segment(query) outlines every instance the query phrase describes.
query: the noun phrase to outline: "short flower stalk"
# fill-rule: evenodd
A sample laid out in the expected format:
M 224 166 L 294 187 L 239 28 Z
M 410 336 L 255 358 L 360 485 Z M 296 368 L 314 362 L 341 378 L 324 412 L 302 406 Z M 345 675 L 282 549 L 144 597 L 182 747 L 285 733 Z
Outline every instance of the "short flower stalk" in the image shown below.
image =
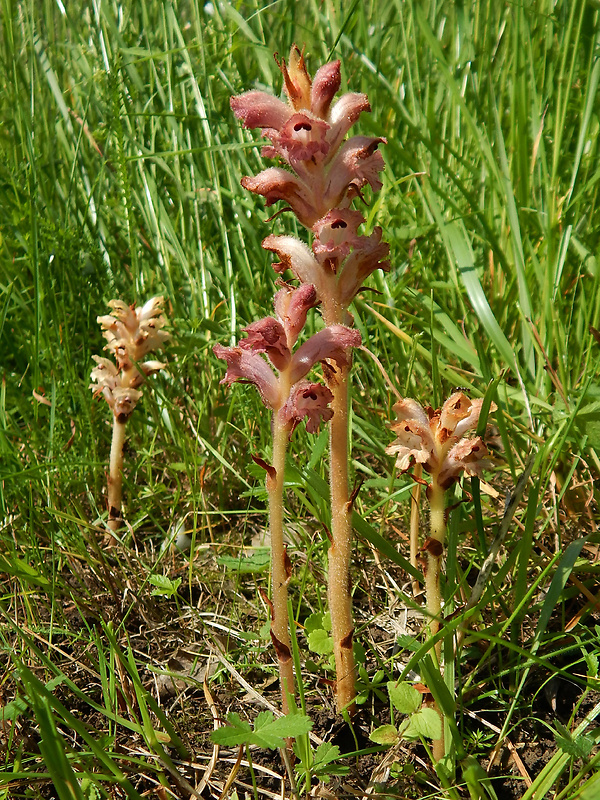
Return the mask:
M 355 136 L 345 141 L 346 135 L 363 111 L 371 111 L 365 94 L 348 93 L 333 101 L 341 85 L 341 64 L 338 60 L 322 66 L 311 80 L 305 64 L 303 52 L 293 45 L 288 63 L 282 60 L 277 63 L 283 75 L 287 103 L 261 91 L 251 91 L 231 99 L 232 110 L 247 128 L 260 128 L 271 144 L 262 149 L 263 156 L 280 159 L 286 167 L 269 167 L 258 175 L 242 178 L 242 186 L 265 197 L 267 206 L 281 200 L 313 234 L 312 248 L 292 236 L 267 236 L 262 245 L 280 258 L 273 268 L 282 274 L 289 270 L 302 286 L 313 285 L 327 331 L 353 324 L 348 308 L 368 276 L 377 269 L 387 270 L 388 245 L 381 242 L 382 229 L 376 228 L 369 236 L 358 233 L 358 229 L 365 221 L 361 213 L 350 208 L 354 198 L 364 200 L 362 192 L 368 185 L 374 192 L 382 187 L 378 176 L 385 164 L 377 147 L 386 141 L 381 137 Z M 350 571 L 352 540 L 352 505 L 349 476 L 350 359 L 344 365 L 323 362 L 325 379 L 331 395 L 330 450 L 331 534 L 329 553 L 328 592 L 336 666 L 336 702 L 338 711 L 353 710 L 355 679 Z
M 421 546 L 421 564 L 424 572 L 429 633 L 432 638 L 438 635 L 442 622 L 442 596 L 440 580 L 446 533 L 446 492 L 463 474 L 480 477 L 483 470 L 491 465 L 487 448 L 481 437 L 465 438 L 467 433 L 477 428 L 483 401 L 479 399 L 472 401 L 461 392 L 454 392 L 439 410 L 425 409 L 413 399 L 400 399 L 393 408 L 397 418 L 391 426 L 398 438 L 387 448 L 387 452 L 396 456 L 396 466 L 403 473 L 413 467 L 421 469 L 430 475 L 426 493 L 430 508 L 429 535 Z M 443 738 L 433 741 L 433 754 L 436 761 L 444 756 L 444 742 Z M 438 665 L 442 671 L 442 639 L 436 642 L 434 650 Z M 495 412 L 496 406 L 492 403 L 490 410 Z
M 105 348 L 115 360 L 93 356 L 97 366 L 92 370 L 91 377 L 93 382 L 90 386 L 95 395 L 103 395 L 113 413 L 113 426 L 108 479 L 108 529 L 115 534 L 122 525 L 122 493 L 123 451 L 127 423 L 142 395 L 141 388 L 147 377 L 165 368 L 165 364 L 156 360 L 142 361 L 146 356 L 164 345 L 169 335 L 163 328 L 166 322 L 163 312 L 163 297 L 154 297 L 141 307 L 130 306 L 119 300 L 110 301 L 111 314 L 96 318 L 107 341 Z

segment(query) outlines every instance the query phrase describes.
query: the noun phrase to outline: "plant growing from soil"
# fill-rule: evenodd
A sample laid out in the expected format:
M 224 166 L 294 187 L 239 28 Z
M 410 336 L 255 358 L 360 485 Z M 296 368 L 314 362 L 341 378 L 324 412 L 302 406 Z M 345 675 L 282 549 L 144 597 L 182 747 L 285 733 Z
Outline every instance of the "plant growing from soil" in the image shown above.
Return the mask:
M 97 366 L 92 370 L 91 377 L 93 382 L 90 386 L 95 395 L 103 395 L 113 413 L 113 427 L 108 476 L 108 528 L 113 534 L 122 526 L 122 486 L 123 450 L 127 423 L 142 395 L 141 388 L 147 377 L 165 368 L 165 364 L 157 360 L 142 361 L 146 356 L 163 346 L 169 335 L 164 329 L 166 322 L 163 312 L 163 298 L 156 296 L 140 307 L 130 306 L 120 300 L 112 300 L 108 303 L 113 313 L 97 318 L 107 342 L 104 349 L 112 355 L 114 362 L 108 358 L 93 356 Z
M 385 164 L 377 146 L 386 141 L 381 137 L 356 136 L 344 141 L 346 135 L 363 111 L 371 111 L 366 94 L 347 93 L 333 103 L 341 84 L 341 61 L 336 61 L 323 65 L 311 79 L 305 64 L 303 51 L 293 44 L 287 64 L 283 59 L 277 62 L 283 76 L 287 103 L 262 91 L 250 91 L 231 99 L 232 110 L 248 129 L 259 127 L 272 144 L 262 148 L 263 156 L 281 159 L 290 169 L 271 167 L 257 175 L 243 177 L 242 186 L 265 197 L 268 206 L 281 199 L 313 235 L 312 248 L 293 236 L 267 236 L 262 246 L 275 253 L 281 261 L 273 266 L 279 274 L 290 269 L 301 285 L 314 287 L 325 325 L 332 330 L 353 324 L 348 308 L 367 277 L 377 268 L 387 270 L 388 245 L 381 242 L 382 228 L 375 228 L 370 235 L 359 235 L 358 228 L 366 221 L 361 213 L 349 207 L 367 185 L 376 192 L 381 186 L 379 174 Z M 353 710 L 356 671 L 353 652 L 354 629 L 349 575 L 352 543 L 352 499 L 349 478 L 349 414 L 350 392 L 349 375 L 351 363 L 349 359 L 341 365 L 323 359 L 323 371 L 331 395 L 330 448 L 330 482 L 331 526 L 328 577 L 328 595 L 336 668 L 336 700 L 338 711 Z
M 425 489 L 430 508 L 429 534 L 420 548 L 426 591 L 426 608 L 429 621 L 429 633 L 431 638 L 437 637 L 441 624 L 442 597 L 440 583 L 441 568 L 446 534 L 446 492 L 463 474 L 480 477 L 483 470 L 491 465 L 487 448 L 481 437 L 465 438 L 466 434 L 477 428 L 483 404 L 483 399 L 471 400 L 460 391 L 452 394 L 439 410 L 424 408 L 412 398 L 401 398 L 393 407 L 397 420 L 390 426 L 397 435 L 396 440 L 387 448 L 387 452 L 396 456 L 396 466 L 402 472 L 406 472 L 414 465 L 421 466 L 431 477 Z M 433 738 L 433 758 L 438 761 L 444 754 L 444 741 L 443 734 Z M 442 670 L 442 639 L 437 639 L 434 650 L 438 666 Z M 497 407 L 492 403 L 490 410 L 495 411 Z

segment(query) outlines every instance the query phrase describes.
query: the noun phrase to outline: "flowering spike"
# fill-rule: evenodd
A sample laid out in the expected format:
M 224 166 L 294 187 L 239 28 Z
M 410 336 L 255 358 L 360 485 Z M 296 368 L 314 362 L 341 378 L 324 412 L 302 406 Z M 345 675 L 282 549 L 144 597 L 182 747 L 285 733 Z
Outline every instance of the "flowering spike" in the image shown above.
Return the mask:
M 483 400 L 472 401 L 461 392 L 455 392 L 440 409 L 428 415 L 418 403 L 411 399 L 402 399 L 393 406 L 398 420 L 390 426 L 398 437 L 385 451 L 396 456 L 397 468 L 405 473 L 414 463 L 422 464 L 425 470 L 434 476 L 434 480 L 445 489 L 458 479 L 463 471 L 469 475 L 480 475 L 482 470 L 490 466 L 488 450 L 480 437 L 465 440 L 463 435 L 477 427 Z M 490 411 L 496 411 L 496 406 L 492 403 Z

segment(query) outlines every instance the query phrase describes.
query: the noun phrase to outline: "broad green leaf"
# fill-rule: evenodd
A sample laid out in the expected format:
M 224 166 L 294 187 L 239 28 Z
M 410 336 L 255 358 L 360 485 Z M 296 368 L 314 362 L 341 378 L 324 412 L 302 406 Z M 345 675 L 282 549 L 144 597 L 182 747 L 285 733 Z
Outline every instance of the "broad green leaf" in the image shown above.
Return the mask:
M 563 736 L 556 734 L 555 740 L 559 748 L 565 753 L 575 758 L 587 759 L 591 752 L 594 746 L 594 741 L 592 738 L 582 735 L 575 738 L 569 735 Z
M 369 737 L 372 741 L 379 745 L 390 746 L 395 744 L 398 742 L 399 738 L 398 730 L 392 724 L 388 724 L 379 727 L 372 732 Z
M 321 655 L 326 655 L 333 652 L 333 640 L 326 630 L 319 629 L 311 631 L 308 637 L 308 645 L 310 650 Z
M 211 740 L 216 744 L 231 747 L 242 745 L 256 745 L 263 748 L 276 749 L 285 747 L 285 739 L 292 738 L 308 733 L 312 727 L 312 722 L 306 715 L 294 714 L 275 719 L 271 711 L 259 712 L 254 723 L 254 728 L 234 712 L 230 713 L 227 718 L 228 725 L 218 729 L 211 734 Z
M 401 734 L 408 739 L 416 739 L 424 737 L 434 740 L 440 738 L 442 734 L 442 725 L 440 716 L 437 711 L 431 708 L 423 708 L 418 712 L 414 714 L 410 717 L 407 727 L 401 730 Z
M 259 548 L 253 554 L 243 557 L 237 557 L 226 555 L 221 556 L 217 558 L 217 563 L 229 570 L 244 573 L 262 572 L 268 569 L 270 564 L 270 552 L 269 548 Z
M 409 683 L 404 681 L 400 682 L 390 681 L 387 685 L 389 697 L 394 707 L 400 712 L 404 714 L 412 714 L 420 707 L 422 699 L 420 692 Z
M 317 612 L 312 614 L 305 620 L 304 625 L 305 631 L 309 633 L 315 630 L 320 629 L 327 631 L 331 631 L 331 622 L 329 613 L 323 613 Z
M 149 577 L 149 583 L 155 587 L 150 594 L 153 596 L 173 596 L 177 591 L 182 581 L 181 577 L 172 580 L 167 576 L 160 574 L 154 574 Z

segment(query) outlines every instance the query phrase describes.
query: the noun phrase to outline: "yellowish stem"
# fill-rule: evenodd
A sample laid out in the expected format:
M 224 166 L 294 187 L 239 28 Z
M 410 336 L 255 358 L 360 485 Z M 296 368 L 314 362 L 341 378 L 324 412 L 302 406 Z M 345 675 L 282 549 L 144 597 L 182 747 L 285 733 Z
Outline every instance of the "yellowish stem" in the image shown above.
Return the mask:
M 352 715 L 355 710 L 355 676 L 356 670 L 353 648 L 354 627 L 352 613 L 350 570 L 353 534 L 349 482 L 349 369 L 336 368 L 335 374 L 327 381 L 333 396 L 330 406 L 334 414 L 330 422 L 330 487 L 331 509 L 331 540 L 328 556 L 328 602 L 330 614 L 336 671 L 336 704 L 338 712 L 346 710 Z M 323 317 L 326 325 L 347 324 L 347 310 L 336 298 L 335 281 L 333 277 L 329 295 L 323 298 Z
M 277 411 L 273 416 L 273 450 L 272 465 L 275 473 L 267 475 L 267 487 L 269 499 L 269 521 L 271 544 L 272 598 L 273 615 L 271 630 L 279 665 L 283 713 L 286 714 L 290 711 L 288 697 L 293 698 L 295 693 L 294 675 L 288 619 L 288 586 L 289 578 L 284 536 L 283 515 L 283 498 L 286 454 L 289 430 L 279 423 Z
M 116 417 L 113 417 L 113 427 L 109 466 L 108 489 L 108 526 L 112 532 L 116 532 L 121 527 L 122 521 L 121 511 L 122 503 L 122 480 L 123 450 L 125 438 L 126 422 L 119 422 Z
M 430 542 L 427 549 L 426 598 L 430 633 L 433 638 L 440 630 L 441 605 L 440 573 L 446 534 L 445 509 L 445 491 L 438 485 L 437 474 L 433 473 L 430 488 Z M 431 744 L 435 761 L 440 760 L 445 754 L 444 729 L 444 719 L 436 703 L 435 707 L 440 716 L 442 724 L 442 736 Z M 435 646 L 435 653 L 441 674 L 443 670 L 442 659 L 442 642 L 438 641 Z
M 331 533 L 332 539 L 329 550 L 328 585 L 328 596 L 336 669 L 336 700 L 338 712 L 347 709 L 350 713 L 354 713 L 355 683 L 355 665 L 353 649 L 353 626 L 350 575 L 350 565 L 352 550 L 352 510 L 350 506 L 348 468 L 348 419 L 349 413 L 348 390 L 348 370 L 337 372 L 335 379 L 335 388 L 329 383 L 335 397 L 330 405 L 334 413 L 330 425 L 330 480 L 331 502 Z
M 413 486 L 411 492 L 410 538 L 410 563 L 416 569 L 418 569 L 419 535 L 420 509 L 421 484 L 417 481 Z M 413 579 L 412 583 L 413 597 L 416 597 L 420 590 L 420 584 L 417 579 Z M 413 473 L 415 478 L 420 479 L 422 476 L 422 464 L 417 464 L 414 468 Z

